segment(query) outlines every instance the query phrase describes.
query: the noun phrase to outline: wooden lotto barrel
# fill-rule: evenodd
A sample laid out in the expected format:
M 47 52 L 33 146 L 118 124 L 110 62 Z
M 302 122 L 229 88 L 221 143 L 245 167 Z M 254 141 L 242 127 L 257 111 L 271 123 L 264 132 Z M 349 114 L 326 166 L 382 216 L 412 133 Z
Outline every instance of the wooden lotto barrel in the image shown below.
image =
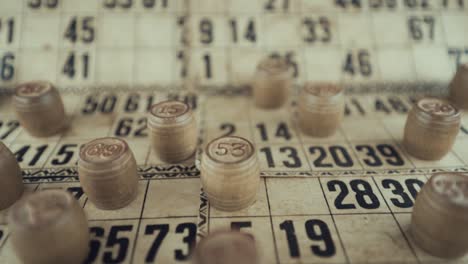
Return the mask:
M 450 101 L 455 104 L 458 108 L 466 110 L 468 107 L 468 64 L 463 64 L 458 67 L 456 74 L 450 84 Z
M 404 133 L 404 138 L 403 143 L 408 153 L 420 159 L 427 160 L 438 160 L 445 156 L 451 149 L 454 143 L 460 128 L 461 116 L 460 111 L 454 106 L 445 100 L 437 98 L 424 98 L 417 101 L 417 102 L 410 111 L 407 118 Z
M 55 89 L 51 83 L 43 81 L 34 81 L 18 85 L 15 90 L 15 94 L 13 98 L 13 104 L 18 118 L 23 128 L 30 134 L 37 137 L 45 137 L 53 135 L 59 132 L 66 127 L 66 118 L 63 103 L 59 92 Z
M 118 138 L 107 137 L 93 140 L 84 145 L 80 151 L 80 158 L 78 162 L 78 167 L 79 179 L 83 189 L 92 203 L 97 207 L 101 209 L 110 210 L 121 208 L 126 206 L 136 198 L 139 178 L 137 171 L 137 165 L 133 154 L 127 143 L 123 140 Z
M 255 201 L 260 182 L 260 174 L 258 161 L 253 144 L 241 137 L 230 136 L 218 138 L 210 142 L 206 147 L 204 155 L 202 157 L 200 170 L 202 185 L 205 192 L 211 205 L 218 209 L 226 211 L 234 211 L 242 209 L 249 206 Z
M 22 173 L 19 165 L 16 159 L 10 150 L 0 141 L 0 169 L 1 167 L 0 176 L 0 211 L 9 207 L 20 198 L 24 191 L 24 186 L 22 180 Z
M 253 82 L 253 94 L 255 105 L 260 108 L 271 109 L 280 107 L 286 103 L 293 83 L 292 70 L 288 62 L 283 58 L 273 57 L 269 57 L 260 61 L 257 67 Z
M 343 87 L 329 83 L 306 83 L 301 90 L 298 100 L 298 122 L 301 129 L 305 134 L 318 137 L 326 137 L 334 134 L 341 124 L 344 113 L 344 96 Z
M 239 263 L 246 264 L 256 264 L 260 262 L 254 237 L 249 234 L 237 231 L 218 230 L 211 233 L 200 241 L 193 255 L 192 260 L 192 264 L 235 264 Z
M 13 206 L 8 218 L 8 226 L 11 233 L 10 238 L 13 248 L 17 256 L 24 264 L 74 263 L 78 264 L 83 262 L 87 256 L 89 249 L 89 232 L 87 219 L 83 210 L 76 199 L 67 191 L 54 189 L 35 192 L 27 196 L 17 204 Z
M 197 146 L 197 127 L 194 115 L 189 105 L 179 101 L 165 101 L 152 106 L 150 112 L 148 119 L 148 127 L 150 131 L 151 142 L 153 149 L 158 157 L 163 161 L 169 163 L 176 163 L 187 159 L 194 154 Z
M 413 209 L 411 227 L 411 233 L 418 246 L 432 255 L 445 258 L 455 258 L 460 257 L 468 253 L 468 175 L 459 173 L 451 173 L 440 173 L 434 174 L 426 184 L 418 195 Z

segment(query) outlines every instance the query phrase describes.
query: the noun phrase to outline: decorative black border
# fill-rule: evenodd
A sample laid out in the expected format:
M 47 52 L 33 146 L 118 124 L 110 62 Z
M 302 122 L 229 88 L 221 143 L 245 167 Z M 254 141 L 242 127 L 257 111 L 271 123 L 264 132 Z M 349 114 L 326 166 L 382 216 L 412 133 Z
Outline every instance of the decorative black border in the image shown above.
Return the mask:
M 366 170 L 347 170 L 325 171 L 263 171 L 259 174 L 263 177 L 328 177 L 379 176 L 419 175 L 430 174 L 440 172 L 463 172 L 468 173 L 468 167 L 444 167 L 442 168 L 429 168 L 407 169 L 388 169 Z M 142 179 L 156 179 L 179 178 L 191 178 L 200 176 L 200 172 L 195 165 L 185 165 L 180 164 L 176 165 L 151 165 L 138 167 L 138 172 Z M 29 183 L 54 182 L 65 182 L 78 181 L 78 173 L 76 167 L 68 167 L 64 168 L 23 169 L 23 181 Z

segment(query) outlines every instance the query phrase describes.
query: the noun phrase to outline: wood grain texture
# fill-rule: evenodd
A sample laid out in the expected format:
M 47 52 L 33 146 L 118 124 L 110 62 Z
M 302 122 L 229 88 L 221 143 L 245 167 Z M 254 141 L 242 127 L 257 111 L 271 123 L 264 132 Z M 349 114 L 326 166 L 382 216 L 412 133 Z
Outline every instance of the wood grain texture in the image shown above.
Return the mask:
M 460 128 L 461 116 L 460 111 L 446 100 L 435 98 L 424 98 L 417 101 L 415 105 L 410 111 L 407 118 L 404 133 L 403 143 L 408 153 L 420 159 L 427 160 L 438 160 L 442 158 L 451 150 Z
M 22 173 L 18 163 L 16 159 L 9 149 L 0 141 L 0 169 L 1 167 L 0 176 L 0 211 L 9 207 L 20 198 L 24 190 L 24 186 L 22 180 Z
M 148 117 L 148 127 L 150 131 L 151 143 L 154 151 L 161 160 L 168 163 L 177 163 L 187 159 L 194 154 L 197 144 L 197 136 L 198 132 L 195 118 L 190 106 L 182 102 L 176 101 L 165 101 L 160 103 L 153 105 Z
M 48 263 L 82 263 L 85 259 L 88 253 L 89 234 L 87 219 L 83 210 L 75 198 L 69 193 L 63 190 L 46 190 L 31 194 L 14 206 L 9 216 L 9 227 L 11 231 L 10 239 L 17 256 L 26 264 L 32 263 L 37 264 Z
M 207 195 L 211 205 L 220 210 L 227 211 L 236 211 L 250 206 L 255 200 L 259 188 L 260 178 L 259 166 L 254 146 L 246 139 L 239 137 L 229 136 L 231 137 L 223 137 L 213 140 L 208 144 L 202 157 L 201 166 L 201 179 L 203 188 Z
M 263 60 L 258 64 L 253 82 L 253 96 L 256 107 L 270 109 L 278 108 L 284 105 L 292 88 L 293 78 L 291 68 L 284 58 L 272 58 L 270 57 Z
M 344 99 L 343 88 L 337 85 L 324 83 L 308 83 L 302 87 L 298 100 L 298 120 L 299 126 L 304 133 L 311 136 L 320 137 L 325 137 L 332 136 L 339 127 L 342 121 L 344 113 Z
M 37 137 L 46 137 L 54 135 L 58 133 L 65 128 L 67 124 L 64 107 L 60 94 L 51 83 L 44 81 L 34 81 L 18 85 L 15 90 L 15 94 L 13 98 L 13 102 L 17 116 L 23 128 L 31 135 Z
M 468 109 L 468 64 L 463 64 L 459 66 L 457 71 L 453 79 L 450 84 L 450 101 L 454 103 L 458 107 L 465 110 Z
M 90 201 L 97 207 L 101 209 L 108 210 L 118 209 L 124 207 L 133 201 L 137 195 L 138 180 L 137 165 L 133 154 L 127 143 L 122 139 L 106 137 L 94 140 L 86 144 L 81 148 L 78 166 L 79 179 L 84 191 L 87 195 Z
M 465 255 L 468 251 L 468 175 L 459 173 L 435 173 L 425 185 L 417 198 L 412 215 L 411 232 L 416 242 L 422 249 L 435 256 L 445 258 L 457 258 Z

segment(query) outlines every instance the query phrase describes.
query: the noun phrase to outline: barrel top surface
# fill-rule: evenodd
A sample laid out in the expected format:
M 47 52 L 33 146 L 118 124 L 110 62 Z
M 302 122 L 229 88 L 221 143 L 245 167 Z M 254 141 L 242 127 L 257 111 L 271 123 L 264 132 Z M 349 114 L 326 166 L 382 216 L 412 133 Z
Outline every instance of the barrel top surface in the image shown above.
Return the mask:
M 253 236 L 249 234 L 238 231 L 218 230 L 210 233 L 210 235 L 201 240 L 197 248 L 196 257 L 200 260 L 204 260 L 209 261 L 215 259 L 222 259 L 226 257 L 231 258 L 238 256 L 245 261 L 246 260 L 253 263 L 257 258 L 255 240 Z
M 49 82 L 43 81 L 31 81 L 33 82 L 29 82 L 18 85 L 15 90 L 15 95 L 21 97 L 29 98 L 33 98 L 40 97 L 48 93 L 53 89 L 51 84 Z
M 426 97 L 419 100 L 416 104 L 418 110 L 427 114 L 435 118 L 447 118 L 456 117 L 460 115 L 460 111 L 454 106 L 447 101 L 446 100 L 432 97 Z
M 117 138 L 107 137 L 105 138 L 100 138 L 89 142 L 82 147 L 80 151 L 80 159 L 86 162 L 93 164 L 99 164 L 110 163 L 122 157 L 125 153 L 129 151 L 129 148 L 127 144 L 124 140 Z
M 273 57 L 269 57 L 267 58 L 266 58 L 261 61 L 260 62 L 257 67 L 258 70 L 268 72 L 266 73 L 277 75 L 275 74 L 280 74 L 288 72 L 290 70 L 290 66 L 287 61 L 283 58 Z
M 255 242 L 255 240 L 253 236 L 249 234 L 238 231 L 222 230 L 216 230 L 211 232 L 209 236 L 201 240 L 200 245 L 201 248 L 212 245 L 216 245 L 229 243 L 233 243 L 233 245 L 239 243 L 239 248 L 247 246 L 247 243 L 251 244 Z
M 159 118 L 164 119 L 173 119 L 181 116 L 188 112 L 191 108 L 186 104 L 182 102 L 178 101 L 165 101 L 154 105 L 151 108 L 151 114 Z
M 248 159 L 254 155 L 254 147 L 251 142 L 241 137 L 231 136 L 226 137 L 221 137 L 214 140 L 209 143 L 206 148 L 206 152 L 209 157 L 216 162 L 226 164 L 235 164 L 240 163 Z
M 159 103 L 152 106 L 150 112 L 150 119 L 148 123 L 151 125 L 158 124 L 174 124 L 182 122 L 188 119 L 191 115 L 191 110 L 190 106 L 184 103 L 179 101 L 172 100 L 170 101 L 164 101 Z
M 341 86 L 331 83 L 306 83 L 303 88 L 304 92 L 311 95 L 319 97 L 331 97 L 340 93 L 343 92 L 343 88 Z
M 460 173 L 438 173 L 431 177 L 430 182 L 430 186 L 438 197 L 434 199 L 441 199 L 445 200 L 451 204 L 464 208 L 468 211 L 468 175 Z
M 23 200 L 13 207 L 10 217 L 10 221 L 13 221 L 15 225 L 23 226 L 25 228 L 30 228 L 43 227 L 58 222 L 64 214 L 65 215 L 71 208 L 74 197 L 66 191 L 60 190 L 46 190 L 42 191 L 39 191 L 29 195 Z

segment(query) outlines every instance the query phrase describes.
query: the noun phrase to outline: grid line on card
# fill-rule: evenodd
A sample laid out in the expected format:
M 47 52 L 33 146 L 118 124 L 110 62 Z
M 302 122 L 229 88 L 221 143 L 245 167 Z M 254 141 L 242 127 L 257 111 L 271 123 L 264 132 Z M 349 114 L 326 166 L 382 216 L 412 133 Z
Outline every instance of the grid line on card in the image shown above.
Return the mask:
M 416 76 L 417 72 L 417 69 L 413 53 L 412 47 L 411 45 L 393 44 L 395 43 L 388 44 L 390 43 L 383 43 L 382 42 L 380 46 L 377 40 L 377 32 L 375 22 L 375 16 L 379 14 L 377 14 L 373 12 L 370 12 L 370 19 L 371 25 L 370 23 L 371 33 L 372 31 L 371 36 L 375 44 L 375 49 L 377 58 L 376 62 L 378 67 L 379 67 L 380 75 L 381 79 L 383 80 L 384 73 L 382 67 L 382 62 L 378 56 L 380 51 L 390 48 L 396 48 L 400 50 L 403 49 L 407 50 L 412 53 L 411 54 L 410 59 L 413 72 Z M 406 18 L 406 10 L 404 11 L 399 11 L 403 13 L 404 13 Z
M 314 216 L 329 216 L 332 214 L 330 213 L 314 213 L 312 214 L 282 214 L 274 215 L 274 217 L 295 217 Z M 348 216 L 357 215 L 386 215 L 390 213 L 386 212 L 371 212 L 361 213 L 358 212 L 354 213 L 340 213 L 336 215 L 350 215 Z M 258 215 L 260 216 L 214 216 L 210 218 L 214 219 L 235 218 L 243 218 L 247 217 L 258 218 L 264 218 L 267 216 L 263 215 Z M 145 219 L 156 219 L 165 218 L 163 217 L 153 217 L 149 218 L 142 218 Z M 400 214 L 411 214 L 408 212 L 397 212 Z M 191 216 L 183 216 L 186 217 L 193 217 Z
M 25 32 L 25 22 L 26 14 L 25 16 L 26 10 L 26 3 L 24 0 L 22 4 L 21 4 L 20 30 L 18 36 L 17 55 L 19 58 L 21 54 L 22 56 L 23 50 L 23 32 Z M 17 59 L 15 59 L 15 66 L 17 66 L 17 67 L 21 65 L 21 60 Z M 16 83 L 18 83 L 19 78 L 17 73 L 15 73 L 14 80 L 12 80 Z
M 73 120 L 74 117 L 78 115 L 79 115 L 80 104 L 85 97 L 86 96 L 90 94 L 91 93 L 86 93 L 84 94 L 74 95 L 72 96 L 76 96 L 76 102 L 70 112 L 68 116 L 70 120 Z M 65 110 L 67 106 L 65 104 Z
M 200 205 L 198 209 L 199 209 L 197 224 L 197 233 L 199 232 L 198 231 L 202 206 L 203 201 L 206 201 L 206 227 L 205 229 L 207 233 L 203 235 L 208 235 L 210 231 L 211 211 L 211 206 L 206 194 L 203 189 L 203 187 L 200 179 L 200 192 L 199 199 Z M 208 112 L 206 104 L 203 106 L 203 110 L 201 115 L 203 118 L 201 124 L 206 125 L 208 118 L 207 119 Z M 209 144 L 210 140 L 209 138 L 206 138 L 206 142 L 203 143 L 208 144 Z M 203 149 L 202 148 L 200 151 L 200 157 L 203 153 Z M 209 96 L 205 96 L 205 100 L 208 100 Z M 206 129 L 206 126 L 205 126 L 200 129 Z M 206 135 L 208 135 L 207 131 L 205 131 Z M 200 158 L 200 165 L 201 163 L 201 156 Z M 200 178 L 201 176 L 201 171 L 200 173 Z M 197 238 L 199 237 L 197 234 Z
M 338 54 L 342 54 L 344 50 L 343 39 L 341 35 L 341 32 L 339 28 L 338 27 L 336 31 L 337 41 L 337 46 Z M 345 76 L 342 70 L 340 70 L 340 71 L 340 75 L 337 81 L 341 83 L 343 85 L 345 82 Z M 339 24 L 338 21 L 340 20 L 340 16 L 342 13 L 341 11 L 335 10 L 336 11 L 332 12 L 336 18 L 337 22 L 337 24 Z M 340 65 L 340 69 L 341 69 L 341 65 L 342 61 L 341 56 L 339 61 Z
M 89 199 L 87 196 L 84 202 L 82 207 L 84 208 L 88 202 L 89 200 Z
M 302 78 L 302 83 L 305 83 L 308 79 L 308 71 L 307 56 L 305 55 L 305 51 L 307 47 L 307 43 L 304 42 L 306 41 L 300 41 L 299 45 L 295 51 L 297 54 L 297 56 L 302 58 L 302 63 L 303 61 L 301 72 L 302 70 L 301 78 L 298 78 L 295 83 L 300 82 L 301 84 L 301 80 Z M 303 3 L 301 1 L 297 1 L 298 7 L 299 12 L 298 13 L 300 18 L 299 23 L 301 23 L 304 18 L 305 14 L 306 14 L 302 6 Z M 295 84 L 292 90 L 296 92 L 296 94 L 298 93 L 298 89 L 300 89 L 301 88 L 296 86 Z M 301 36 L 301 30 L 302 24 L 300 24 L 298 31 L 298 35 Z
M 383 78 L 382 71 L 378 58 L 379 50 L 377 39 L 377 37 L 375 33 L 375 30 L 373 30 L 374 25 L 373 20 L 373 13 L 368 11 L 367 13 L 368 21 L 370 22 L 370 26 L 369 24 L 371 34 L 372 42 L 371 46 L 375 53 L 374 54 L 376 65 L 373 67 L 376 67 L 378 70 L 378 79 L 380 82 Z
M 61 26 L 64 21 L 63 8 L 63 2 L 59 4 L 58 10 L 57 10 L 59 18 L 58 19 L 59 22 L 57 26 L 58 28 L 57 41 L 56 50 L 57 48 L 56 55 L 57 53 L 56 64 L 55 83 L 59 83 L 60 73 L 62 71 L 58 70 L 61 69 L 60 53 L 61 49 Z
M 350 259 L 348 255 L 346 247 L 345 247 L 338 228 L 334 215 L 331 210 L 328 200 L 325 193 L 321 179 L 323 178 L 319 177 L 318 178 L 318 182 L 319 182 L 322 193 L 323 196 L 329 212 L 329 214 L 333 222 L 334 227 L 336 231 L 337 236 L 341 247 L 343 249 L 343 253 L 344 257 L 345 257 L 346 263 L 350 263 Z
M 126 221 L 135 220 L 139 220 L 139 218 L 135 217 L 129 217 L 125 218 L 118 218 L 102 219 L 93 219 L 88 221 L 92 222 L 90 221 L 95 222 L 105 222 L 110 220 L 113 221 Z
M 182 19 L 183 23 L 181 28 L 179 22 L 177 27 L 180 27 L 181 37 L 177 42 L 175 39 L 175 43 L 182 42 L 182 59 L 181 63 L 182 71 L 185 71 L 183 75 L 181 80 L 182 86 L 186 89 L 188 87 L 192 88 L 191 82 L 195 82 L 195 78 L 194 71 L 192 68 L 193 62 L 194 40 L 194 33 L 192 30 L 193 13 L 192 12 L 192 2 L 189 0 L 182 0 L 182 8 L 181 6 L 182 14 Z M 176 71 L 173 78 L 178 79 Z M 173 68 L 176 68 L 175 64 Z
M 16 15 L 20 16 L 19 19 L 20 25 L 20 29 L 16 35 L 17 40 L 17 44 L 16 47 L 11 47 L 9 48 L 14 51 L 15 57 L 14 67 L 18 67 L 20 65 L 19 60 L 19 56 L 22 52 L 22 38 L 23 34 L 22 33 L 24 30 L 24 19 L 25 15 L 24 4 L 21 4 L 21 9 L 19 13 L 17 13 L 13 14 L 13 18 L 15 14 Z M 17 83 L 18 78 L 18 74 L 16 73 L 15 73 L 13 78 L 10 82 Z M 7 46 L 8 49 L 8 43 L 6 46 Z M 0 89 L 0 93 L 1 95 L 1 91 Z
M 97 41 L 96 40 L 94 51 L 95 51 L 94 68 L 94 83 L 99 83 L 99 72 L 98 70 L 99 66 L 99 62 L 100 58 L 98 54 L 100 54 L 100 50 L 103 49 L 97 43 Z M 101 19 L 104 17 L 104 14 L 102 10 L 103 9 L 98 6 L 97 5 L 96 13 L 97 17 Z M 101 28 L 103 28 L 99 25 L 96 25 L 97 31 L 99 35 L 99 33 Z
M 227 69 L 232 69 L 231 47 L 231 43 L 226 43 L 224 49 L 224 57 L 225 61 L 224 65 L 224 69 L 226 69 L 226 83 L 232 83 L 232 70 L 230 71 Z M 228 9 L 228 5 L 224 5 L 224 8 L 221 14 L 225 17 L 228 22 L 230 18 L 230 13 Z M 225 33 L 225 38 L 228 39 L 227 35 L 228 33 L 228 29 Z
M 418 71 L 417 60 L 415 52 L 415 49 L 417 49 L 417 46 L 414 40 L 409 37 L 408 36 L 409 43 L 409 47 L 411 51 L 412 59 L 414 66 L 414 73 L 416 77 L 416 81 L 417 80 L 423 81 L 421 79 L 420 73 Z M 404 9 L 403 12 L 404 13 L 406 20 L 412 13 L 410 12 L 418 12 L 413 10 Z M 408 33 L 409 35 L 409 32 Z
M 1 233 L 2 232 L 5 237 L 3 239 L 2 243 L 0 245 L 0 250 L 2 250 L 6 244 L 8 239 L 10 235 L 9 233 L 5 234 L 5 230 L 7 230 L 7 226 L 6 224 L 2 224 L 1 226 L 0 224 L 0 227 L 4 227 L 6 229 L 0 229 Z
M 385 131 L 389 136 L 390 134 L 390 140 L 396 145 L 394 146 L 401 148 L 399 149 L 403 149 L 405 147 L 396 140 L 392 133 L 391 134 L 387 127 L 383 122 L 383 119 L 379 118 L 378 117 L 377 121 L 380 125 Z M 409 155 L 405 150 L 400 152 L 400 154 L 404 156 L 410 163 L 413 169 L 417 167 L 415 165 L 413 162 L 409 156 Z
M 93 219 L 89 221 L 96 222 L 103 222 L 111 220 L 114 221 L 119 221 L 138 220 L 152 220 L 171 219 L 178 219 L 191 218 L 198 217 L 195 215 L 186 215 L 184 216 L 173 216 L 165 217 L 167 216 L 155 217 L 144 217 L 140 218 L 136 217 L 118 218 L 99 219 Z
M 293 129 L 295 129 L 296 134 L 298 138 L 298 142 L 303 153 L 306 159 L 306 163 L 308 168 L 308 171 L 312 173 L 313 169 L 311 164 L 312 164 L 309 158 L 309 154 L 302 139 L 302 134 L 298 125 L 296 111 L 297 108 L 293 106 L 292 106 L 289 114 L 293 121 L 292 120 L 293 125 Z
M 280 262 L 277 243 L 276 236 L 274 231 L 274 227 L 272 215 L 270 202 L 269 197 L 268 184 L 266 183 L 267 179 L 265 178 L 263 178 L 263 183 L 265 187 L 266 196 L 267 200 L 268 211 L 269 213 L 269 217 L 271 228 L 271 235 L 272 233 L 274 247 L 275 253 L 276 262 L 279 263 L 281 263 Z
M 145 192 L 141 209 L 139 218 L 137 218 L 138 222 L 137 226 L 131 254 L 130 259 L 130 263 L 133 263 L 134 256 L 138 241 L 138 236 L 140 232 L 140 228 L 142 220 L 143 214 L 145 207 L 146 200 L 147 198 L 150 181 L 146 179 L 146 183 Z
M 438 10 L 436 14 L 434 11 L 434 15 L 437 14 L 439 23 L 440 23 L 441 32 L 442 36 L 443 44 L 447 51 L 449 50 L 449 45 L 447 37 L 447 33 L 444 22 L 443 17 L 443 12 L 441 8 L 440 10 Z M 455 73 L 457 69 L 454 69 L 456 70 L 452 73 Z M 468 44 L 467 42 L 466 44 Z
M 416 254 L 415 251 L 403 229 L 395 216 L 393 211 L 390 207 L 382 191 L 376 181 L 374 177 L 371 177 L 379 192 L 383 199 L 393 219 L 397 225 L 399 230 L 401 233 L 401 234 L 405 240 L 412 254 L 418 263 L 421 263 Z
M 195 218 L 198 216 L 196 215 L 181 215 L 177 216 L 167 216 L 151 217 L 142 217 L 141 220 L 145 220 L 158 219 L 180 219 L 191 218 Z
M 362 171 L 366 171 L 365 167 L 362 162 L 356 150 L 353 146 L 350 139 L 349 140 L 347 133 L 346 135 L 346 130 L 344 129 L 340 126 L 340 128 L 339 128 L 342 132 L 346 143 L 351 150 L 360 166 Z
M 463 159 L 461 157 L 453 148 L 450 152 L 451 153 L 463 164 L 465 165 L 466 168 L 468 165 L 468 163 Z
M 266 183 L 267 179 L 265 176 L 263 179 L 263 183 L 265 187 L 265 190 L 267 199 L 267 203 L 269 215 L 269 219 L 271 227 L 271 234 L 273 238 L 273 243 L 275 255 L 276 263 L 280 263 L 279 255 L 276 237 L 274 230 L 273 218 L 272 215 L 268 188 Z M 247 104 L 247 117 L 249 125 L 249 131 L 255 147 L 256 145 L 255 136 L 254 127 L 253 129 L 252 110 L 252 103 L 248 101 Z M 258 157 L 258 152 L 256 154 Z
M 262 54 L 262 58 L 263 57 L 269 53 L 267 49 L 266 41 L 266 37 L 265 36 L 262 38 L 260 39 L 265 40 L 260 42 L 258 46 L 258 49 L 264 52 L 264 54 Z M 266 28 L 266 24 L 265 17 L 266 12 L 265 10 L 261 10 L 263 11 L 260 16 L 259 22 L 261 25 L 260 29 L 261 28 L 264 29 Z M 253 137 L 254 142 L 255 141 L 255 137 Z M 249 108 L 250 110 L 250 106 L 249 104 Z M 251 115 L 250 118 L 251 120 Z M 252 136 L 254 136 L 253 134 Z M 252 88 L 253 90 L 253 87 Z M 249 112 L 250 114 L 250 111 Z
M 52 158 L 55 156 L 54 155 L 59 147 L 61 142 L 62 142 L 64 135 L 63 137 L 63 133 L 61 133 L 57 139 L 55 146 L 53 147 L 51 153 L 50 151 L 50 155 L 46 158 L 45 159 L 43 165 L 42 164 L 41 169 L 45 168 L 47 166 L 47 162 Z
M 174 22 L 170 24 L 171 29 L 170 32 L 170 36 L 172 45 L 169 50 L 173 52 L 173 60 L 169 61 L 171 69 L 170 73 L 173 83 L 176 83 L 178 79 L 177 74 L 177 59 L 179 51 L 178 47 L 177 34 L 176 35 L 178 25 L 178 21 L 180 17 L 178 14 L 179 10 L 175 13 L 174 14 L 175 20 Z M 142 48 L 138 46 L 138 43 L 134 43 L 135 47 L 139 50 L 137 51 L 142 51 L 143 49 Z M 177 5 L 176 11 L 179 7 Z
M 252 112 L 253 111 L 252 107 L 254 103 L 253 104 L 252 100 L 251 100 L 247 102 L 247 116 L 249 127 L 249 129 L 250 135 L 254 144 L 255 147 L 257 143 L 255 137 L 254 127 L 254 123 L 252 115 L 253 115 Z M 258 153 L 257 154 L 258 156 Z
M 152 146 L 149 144 L 148 143 L 148 147 L 146 151 L 144 162 L 143 164 L 145 164 L 142 166 L 146 166 L 150 164 L 148 164 L 152 150 Z
M 134 12 L 132 15 L 132 23 L 133 21 L 132 30 L 133 28 L 132 35 L 133 40 L 132 43 L 132 52 L 133 54 L 131 64 L 131 71 L 132 71 L 130 83 L 131 87 L 133 88 L 137 82 L 136 77 L 137 72 L 136 69 L 137 67 L 136 62 L 138 49 L 136 47 L 136 42 L 137 38 L 136 34 L 137 30 L 136 31 L 137 21 L 137 16 Z
M 363 164 L 356 150 L 353 146 L 350 139 L 349 139 L 347 134 L 345 134 L 346 132 L 346 130 L 341 127 L 343 126 L 340 126 L 339 129 L 340 130 L 342 131 L 343 137 L 345 140 L 345 141 L 349 148 L 352 152 L 356 158 L 357 161 L 363 172 L 367 170 Z M 345 118 L 344 116 L 343 119 Z

